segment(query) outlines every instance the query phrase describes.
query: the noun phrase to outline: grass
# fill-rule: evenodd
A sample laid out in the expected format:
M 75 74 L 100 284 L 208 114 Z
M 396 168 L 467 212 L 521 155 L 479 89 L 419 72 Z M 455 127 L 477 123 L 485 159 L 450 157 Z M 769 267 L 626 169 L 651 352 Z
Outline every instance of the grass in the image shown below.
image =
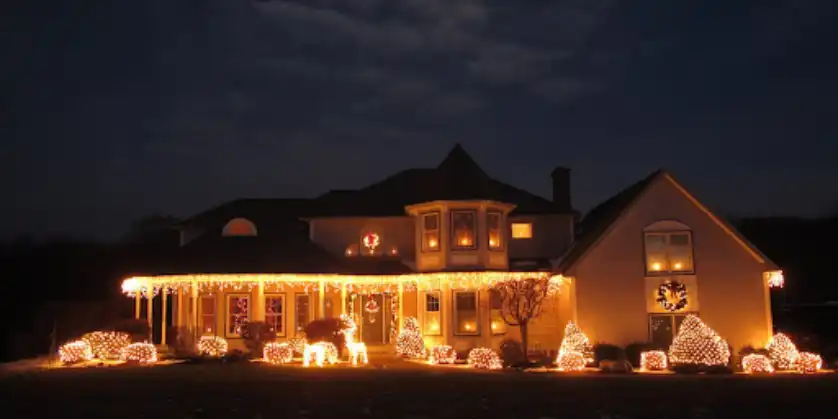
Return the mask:
M 303 368 L 249 363 L 176 365 L 145 367 L 62 369 L 7 373 L 0 380 L 5 418 L 61 417 L 69 414 L 73 417 L 241 418 L 306 417 L 465 418 L 472 417 L 539 418 L 671 418 L 772 417 L 836 417 L 834 398 L 838 377 L 834 374 L 772 376 L 687 376 L 524 373 L 515 371 L 485 372 L 456 368 L 436 368 L 410 363 L 397 362 L 364 367 Z

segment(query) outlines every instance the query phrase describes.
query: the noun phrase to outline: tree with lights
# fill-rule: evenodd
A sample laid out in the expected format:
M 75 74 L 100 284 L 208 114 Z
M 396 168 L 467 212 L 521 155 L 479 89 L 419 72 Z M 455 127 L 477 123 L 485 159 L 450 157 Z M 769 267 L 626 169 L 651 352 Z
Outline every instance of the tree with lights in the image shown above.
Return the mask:
M 564 331 L 564 336 L 559 351 L 559 358 L 561 358 L 563 354 L 577 353 L 581 354 L 585 364 L 589 364 L 594 362 L 594 353 L 593 348 L 588 338 L 577 325 L 569 321 Z
M 772 337 L 767 346 L 770 357 L 777 370 L 788 370 L 796 368 L 796 365 L 801 355 L 795 345 L 788 336 L 782 333 L 778 333 Z
M 690 364 L 704 366 L 723 366 L 728 364 L 730 357 L 730 350 L 727 342 L 697 317 L 689 314 L 682 323 L 679 330 L 670 347 L 670 361 L 673 365 Z
M 504 322 L 509 326 L 518 327 L 520 331 L 523 354 L 528 354 L 528 327 L 531 320 L 538 317 L 541 313 L 545 299 L 559 291 L 560 282 L 547 277 L 533 277 L 516 280 L 503 281 L 495 285 L 493 289 L 497 294 L 501 304 L 500 314 Z
M 411 358 L 424 358 L 425 354 L 424 340 L 418 324 L 418 320 L 414 317 L 406 317 L 404 320 L 404 329 L 399 333 L 396 344 L 396 348 L 398 355 L 407 356 Z

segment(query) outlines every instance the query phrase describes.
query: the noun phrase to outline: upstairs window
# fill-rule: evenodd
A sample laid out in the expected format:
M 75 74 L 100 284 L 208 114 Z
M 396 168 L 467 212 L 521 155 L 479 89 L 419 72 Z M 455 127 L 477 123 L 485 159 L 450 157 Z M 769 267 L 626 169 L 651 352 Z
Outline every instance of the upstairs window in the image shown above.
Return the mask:
M 502 223 L 502 213 L 494 211 L 488 211 L 487 216 L 488 247 L 492 250 L 498 250 L 502 249 L 502 231 L 501 227 Z
M 461 250 L 466 249 L 476 249 L 476 219 L 474 211 L 452 211 L 452 248 Z
M 511 237 L 514 239 L 528 239 L 532 238 L 532 223 L 511 223 Z
M 653 274 L 660 273 L 694 273 L 692 236 L 690 231 L 665 232 L 655 231 L 645 233 L 645 251 L 646 267 L 647 273 Z
M 429 213 L 427 214 L 423 214 L 421 218 L 422 226 L 422 251 L 425 252 L 440 251 L 440 213 Z
M 222 236 L 257 236 L 257 231 L 256 226 L 250 221 L 244 218 L 234 218 L 225 225 L 222 231 Z

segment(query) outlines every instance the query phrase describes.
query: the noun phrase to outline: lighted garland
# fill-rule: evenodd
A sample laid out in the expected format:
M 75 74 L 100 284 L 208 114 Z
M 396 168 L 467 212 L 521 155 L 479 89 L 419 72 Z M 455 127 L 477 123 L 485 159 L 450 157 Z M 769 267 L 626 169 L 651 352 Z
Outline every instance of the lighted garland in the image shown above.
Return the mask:
M 94 357 L 89 344 L 83 340 L 78 340 L 66 343 L 59 348 L 59 358 L 62 363 L 71 364 L 90 360 Z
M 270 342 L 265 344 L 263 350 L 263 361 L 273 364 L 285 364 L 292 361 L 294 352 L 293 348 L 288 343 Z
M 566 372 L 576 372 L 584 370 L 587 362 L 583 354 L 577 351 L 560 351 L 556 361 L 557 366 L 559 371 Z
M 666 352 L 658 350 L 653 350 L 651 351 L 645 351 L 641 353 L 640 360 L 641 368 L 646 371 L 661 371 L 666 369 L 668 365 Z
M 689 314 L 682 323 L 669 351 L 669 360 L 673 365 L 686 364 L 709 366 L 727 365 L 730 358 L 730 350 L 727 342 L 723 339 L 712 329 L 705 324 L 697 317 Z
M 659 285 L 656 302 L 659 303 L 661 307 L 670 312 L 678 311 L 685 308 L 688 303 L 687 288 L 683 283 L 677 282 L 666 282 L 666 283 Z M 670 297 L 674 297 L 676 301 L 672 302 Z
M 126 361 L 131 363 L 150 364 L 157 361 L 157 352 L 155 346 L 149 343 L 132 343 L 122 349 L 122 358 Z
M 202 336 L 197 344 L 197 348 L 200 355 L 210 357 L 223 357 L 228 352 L 228 342 L 223 337 L 217 336 Z
M 796 369 L 800 356 L 799 351 L 789 337 L 782 333 L 776 333 L 770 340 L 767 346 L 768 351 L 775 368 L 780 371 Z
M 774 370 L 771 359 L 765 355 L 753 353 L 743 357 L 741 362 L 743 371 L 750 374 L 757 373 L 772 373 Z
M 483 347 L 479 347 L 471 350 L 468 355 L 467 362 L 472 368 L 483 369 L 498 369 L 502 368 L 501 360 L 498 354 L 492 349 Z
M 586 365 L 590 364 L 594 362 L 594 355 L 593 348 L 588 338 L 577 325 L 569 321 L 564 331 L 564 335 L 559 350 L 559 357 L 563 353 L 577 352 L 581 354 Z
M 90 347 L 94 357 L 103 360 L 117 360 L 121 359 L 123 349 L 131 343 L 130 337 L 127 333 L 111 331 L 94 331 L 86 334 L 82 336 L 82 340 L 86 341 Z
M 453 364 L 457 358 L 457 354 L 453 347 L 446 345 L 436 345 L 429 350 L 428 364 Z
M 805 373 L 815 373 L 821 369 L 822 365 L 822 359 L 820 355 L 814 353 L 806 352 L 801 352 L 797 365 L 798 372 Z
M 425 351 L 424 340 L 418 324 L 418 320 L 414 317 L 406 317 L 404 320 L 404 329 L 400 332 L 396 342 L 397 355 L 413 358 L 425 358 Z

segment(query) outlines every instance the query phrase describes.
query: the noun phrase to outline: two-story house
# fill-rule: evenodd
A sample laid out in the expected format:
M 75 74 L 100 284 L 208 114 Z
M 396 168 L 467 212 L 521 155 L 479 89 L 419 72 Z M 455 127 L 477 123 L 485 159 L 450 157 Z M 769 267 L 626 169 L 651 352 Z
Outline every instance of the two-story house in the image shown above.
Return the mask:
M 595 208 L 580 222 L 571 204 L 570 169 L 558 167 L 552 172 L 553 192 L 552 201 L 491 178 L 458 144 L 436 168 L 405 170 L 362 189 L 332 191 L 313 199 L 241 199 L 218 206 L 180 223 L 181 246 L 171 265 L 149 275 L 125 280 L 126 291 L 145 289 L 149 309 L 155 300 L 171 300 L 171 319 L 159 319 L 163 329 L 169 323 L 197 333 L 223 336 L 238 346 L 243 323 L 265 320 L 282 339 L 295 336 L 311 319 L 350 314 L 358 320 L 361 340 L 370 345 L 390 345 L 405 317 L 417 317 L 427 345 L 443 343 L 463 349 L 479 346 L 497 347 L 503 338 L 519 338 L 517 328 L 506 326 L 499 313 L 500 304 L 491 287 L 499 281 L 536 276 L 561 281 L 560 292 L 547 300 L 542 315 L 530 326 L 529 341 L 534 349 L 554 350 L 561 341 L 564 324 L 575 321 L 593 340 L 621 345 L 641 341 L 670 342 L 679 322 L 688 313 L 697 313 L 737 348 L 746 345 L 764 346 L 772 332 L 768 285 L 779 273 L 776 267 L 732 228 L 710 212 L 666 172 L 658 171 Z M 141 292 L 135 293 L 137 318 L 142 314 Z

